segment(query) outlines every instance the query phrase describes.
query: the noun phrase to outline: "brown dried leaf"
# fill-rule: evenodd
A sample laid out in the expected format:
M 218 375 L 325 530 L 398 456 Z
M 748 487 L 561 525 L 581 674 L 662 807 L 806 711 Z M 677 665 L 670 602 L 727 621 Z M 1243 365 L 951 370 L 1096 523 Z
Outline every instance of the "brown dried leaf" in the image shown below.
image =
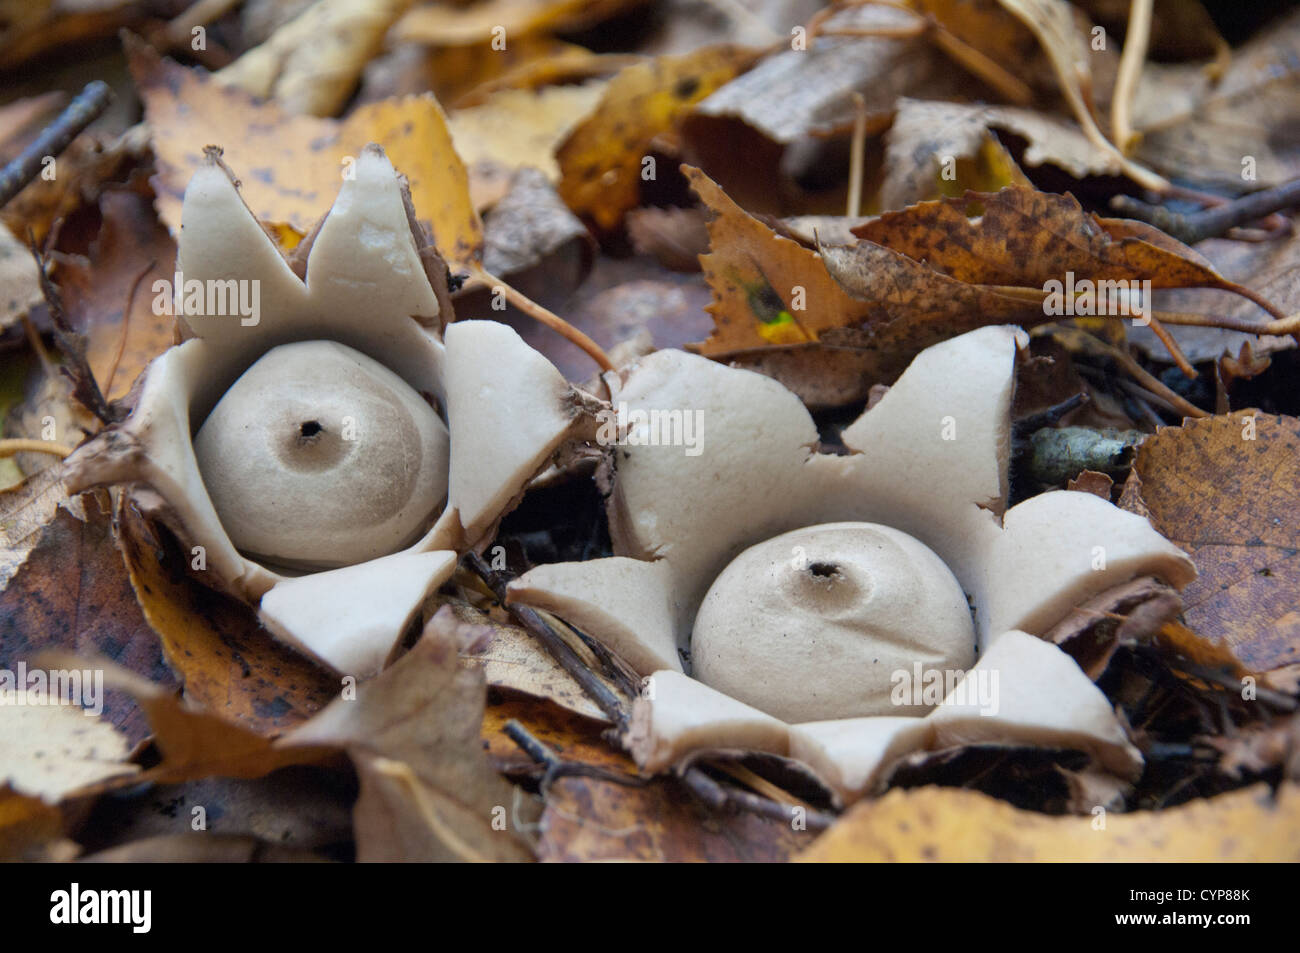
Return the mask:
M 1171 116 L 1168 101 L 1143 131 L 1137 156 L 1169 175 L 1238 191 L 1279 185 L 1300 175 L 1300 149 L 1294 136 L 1278 135 L 1278 130 L 1290 128 L 1300 119 L 1300 85 L 1296 81 L 1297 64 L 1300 60 L 1300 11 L 1283 18 L 1235 51 L 1226 74 L 1218 84 L 1204 84 L 1205 92 L 1188 103 L 1186 109 Z
M 1283 416 L 1272 417 L 1246 410 L 1165 428 L 1143 442 L 1119 505 L 1147 516 L 1158 531 L 1191 554 L 1200 575 L 1183 590 L 1187 626 L 1201 637 L 1229 649 L 1248 671 L 1264 672 L 1300 662 L 1300 617 L 1295 596 L 1300 590 L 1300 518 L 1295 503 L 1300 496 L 1300 419 Z
M 662 57 L 626 68 L 611 80 L 594 112 L 570 133 L 556 153 L 561 171 L 560 194 L 577 214 L 590 217 L 600 228 L 611 229 L 620 222 L 624 213 L 638 205 L 644 161 L 653 139 L 671 129 L 684 111 L 751 66 L 758 52 L 747 48 L 723 45 L 703 48 L 685 55 Z
M 863 348 L 873 356 L 864 372 L 878 379 L 902 368 L 922 347 L 982 324 L 1002 323 L 1032 310 L 1023 304 L 956 281 L 888 249 L 865 242 L 852 250 L 838 246 L 823 248 L 820 255 L 777 233 L 742 210 L 714 182 L 697 169 L 684 167 L 689 182 L 715 217 L 709 222 L 710 252 L 700 260 L 715 299 L 709 308 L 716 325 L 712 336 L 697 347 L 701 354 L 716 357 L 772 346 L 824 344 Z
M 588 778 L 574 777 L 559 779 L 550 789 L 541 823 L 541 841 L 537 852 L 542 861 L 782 862 L 812 843 L 813 833 L 792 829 L 794 825 L 744 812 L 720 814 L 710 811 L 672 779 L 658 778 L 639 788 Z
M 151 287 L 156 279 L 172 280 L 176 247 L 166 229 L 157 221 L 150 196 L 130 190 L 107 191 L 99 200 L 103 223 L 86 257 L 59 255 L 52 276 L 59 286 L 64 309 L 73 328 L 86 339 L 86 356 L 97 382 L 110 401 L 124 397 L 148 363 L 175 342 L 175 321 L 170 315 L 159 315 L 153 306 L 156 296 Z M 123 321 L 127 321 L 125 346 L 122 342 Z
M 436 248 L 451 264 L 475 259 L 482 247 L 482 225 L 469 197 L 467 173 L 452 145 L 445 117 L 437 101 L 429 95 L 382 101 L 357 108 L 344 122 L 288 114 L 274 103 L 257 104 L 246 92 L 221 85 L 202 73 L 161 58 L 137 41 L 127 43 L 130 66 L 144 103 L 159 169 L 153 180 L 159 214 L 174 235 L 178 233 L 184 188 L 204 160 L 204 147 L 212 143 L 225 149 L 225 162 L 243 175 L 241 195 L 259 220 L 286 224 L 305 234 L 328 209 L 338 191 L 347 158 L 357 156 L 368 142 L 379 143 L 408 181 L 417 217 L 431 222 Z
M 959 281 L 995 285 L 1010 285 L 1041 289 L 1048 280 L 1064 282 L 1067 271 L 1092 280 L 1151 280 L 1153 288 L 1205 287 L 1246 293 L 1240 286 L 1222 277 L 1197 252 L 1135 222 L 1100 218 L 1085 212 L 1073 196 L 1039 192 L 1031 188 L 1009 187 L 992 194 L 969 193 L 959 198 L 924 202 L 896 212 L 890 212 L 853 230 L 854 234 L 920 261 Z
M 24 484 L 36 493 L 15 518 L 21 540 L 9 558 L 14 570 L 0 598 L 0 666 L 13 670 L 20 660 L 32 668 L 36 656 L 46 650 L 57 649 L 110 658 L 165 684 L 175 684 L 154 636 L 144 618 L 125 574 L 109 520 L 91 496 L 59 506 L 63 491 L 57 466 Z M 105 699 L 104 718 L 136 742 L 147 734 L 145 717 L 127 695 L 109 691 Z
M 288 765 L 325 763 L 334 756 L 325 746 L 276 745 L 268 738 L 195 706 L 179 697 L 175 692 L 102 658 L 92 658 L 63 651 L 51 651 L 37 656 L 36 664 L 49 668 L 94 668 L 104 670 L 104 685 L 129 693 L 146 714 L 154 735 L 153 740 L 162 755 L 160 763 L 132 777 L 144 781 L 173 783 L 213 776 L 256 778 Z
M 329 116 L 336 114 L 351 94 L 366 63 L 382 48 L 385 32 L 410 5 L 408 0 L 316 0 L 307 9 L 277 29 L 269 38 L 215 74 L 218 81 L 239 87 L 259 98 L 272 98 L 290 113 Z
M 144 619 L 157 635 L 168 662 L 184 682 L 188 700 L 262 735 L 275 735 L 310 717 L 338 693 L 340 683 L 315 665 L 270 637 L 247 605 L 210 588 L 186 574 L 185 560 L 191 555 L 156 546 L 144 516 L 123 502 L 118 513 L 120 543 L 130 582 Z
M 359 861 L 523 860 L 532 858 L 525 834 L 536 816 L 523 795 L 492 770 L 480 739 L 486 686 L 481 671 L 460 664 L 456 639 L 430 629 L 411 651 L 377 677 L 356 687 L 356 699 L 341 698 L 284 738 L 281 746 L 338 747 L 347 750 L 361 777 L 361 795 L 353 811 Z

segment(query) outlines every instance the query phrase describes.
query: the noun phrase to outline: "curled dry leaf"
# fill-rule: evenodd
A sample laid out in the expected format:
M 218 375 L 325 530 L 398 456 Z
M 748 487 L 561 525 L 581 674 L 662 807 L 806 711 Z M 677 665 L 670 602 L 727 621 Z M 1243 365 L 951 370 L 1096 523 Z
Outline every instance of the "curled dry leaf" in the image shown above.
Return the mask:
M 65 492 L 59 479 L 61 467 L 53 467 L 10 493 L 18 498 L 29 488 L 45 487 L 12 516 L 19 538 L 15 549 L 5 552 L 13 572 L 0 596 L 0 667 L 15 672 L 20 661 L 33 669 L 37 655 L 52 648 L 109 658 L 170 687 L 176 684 L 125 575 L 108 516 L 93 498 L 58 500 Z M 110 690 L 103 696 L 104 718 L 135 743 L 147 734 L 146 719 L 128 695 Z M 72 666 L 79 670 L 90 666 L 84 663 Z
M 1227 290 L 1254 298 L 1252 292 L 1218 274 L 1209 262 L 1193 250 L 1140 223 L 1102 218 L 1085 212 L 1073 196 L 1040 192 L 1025 187 L 1010 187 L 993 194 L 968 193 L 963 197 L 922 203 L 884 215 L 853 230 L 856 235 L 921 261 L 961 282 L 994 285 L 1010 285 L 1042 289 L 1047 281 L 1062 282 L 1068 271 L 1096 282 L 1107 280 L 1150 280 L 1153 288 L 1203 287 Z
M 1276 135 L 1276 131 L 1294 124 L 1300 116 L 1300 85 L 1294 81 L 1295 64 L 1300 53 L 1300 11 L 1284 17 L 1233 53 L 1231 64 L 1218 84 L 1201 83 L 1204 93 L 1188 102 L 1185 109 L 1170 114 L 1168 99 L 1150 115 L 1137 155 L 1168 175 L 1235 191 L 1279 185 L 1300 175 L 1300 148 L 1293 137 Z
M 1295 503 L 1300 494 L 1300 419 L 1241 411 L 1165 428 L 1146 440 L 1139 450 L 1119 505 L 1147 516 L 1155 527 L 1186 550 L 1195 561 L 1199 575 L 1184 591 L 1186 625 L 1204 639 L 1227 646 L 1248 670 L 1262 672 L 1300 664 L 1300 622 L 1296 610 L 1296 594 L 1300 589 L 1300 529 Z
M 157 295 L 152 286 L 159 279 L 173 280 L 176 244 L 153 213 L 152 196 L 133 189 L 107 191 L 98 201 L 103 224 L 85 256 L 58 255 L 53 272 L 70 325 L 85 337 L 87 361 L 105 397 L 111 401 L 125 397 L 146 365 L 175 342 L 175 320 L 155 306 Z
M 558 149 L 557 158 L 562 174 L 558 191 L 577 214 L 590 217 L 600 228 L 609 229 L 618 224 L 625 212 L 637 206 L 649 148 L 656 137 L 670 130 L 684 111 L 751 66 L 758 51 L 725 45 L 704 48 L 681 56 L 662 57 L 624 69 L 609 82 L 594 112 L 570 133 Z
M 124 500 L 118 510 L 119 542 L 133 592 L 148 625 L 156 635 L 168 664 L 183 682 L 188 700 L 262 735 L 275 735 L 307 719 L 337 694 L 340 682 L 300 655 L 267 638 L 253 610 L 241 602 L 210 589 L 185 571 L 193 555 L 159 544 L 139 510 Z
M 1020 809 L 978 792 L 933 787 L 893 791 L 878 801 L 856 807 L 797 859 L 810 862 L 930 861 L 938 862 L 1081 861 L 1153 862 L 1158 861 L 1243 862 L 1300 860 L 1300 792 L 1294 784 L 1283 784 L 1275 797 L 1265 784 L 1155 812 L 1108 815 L 1103 830 L 1094 826 L 1094 817 L 1054 817 Z
M 205 165 L 204 147 L 214 143 L 223 147 L 225 162 L 244 173 L 241 195 L 259 221 L 285 224 L 305 234 L 325 212 L 367 143 L 382 145 L 405 175 L 417 216 L 432 223 L 435 246 L 449 263 L 468 261 L 480 252 L 483 229 L 469 197 L 467 172 L 453 148 L 444 113 L 432 95 L 416 96 L 359 107 L 343 122 L 290 114 L 274 103 L 259 104 L 244 91 L 227 87 L 199 72 L 161 58 L 137 41 L 127 43 L 129 62 L 142 99 L 159 170 L 153 179 L 159 215 L 174 235 L 179 234 L 183 193 L 193 174 Z
M 685 167 L 687 178 L 714 216 L 708 224 L 711 251 L 700 260 L 714 298 L 708 309 L 716 325 L 709 339 L 691 348 L 709 357 L 726 358 L 779 379 L 803 396 L 810 384 L 819 395 L 827 359 L 840 365 L 852 390 L 840 391 L 841 403 L 863 396 L 872 383 L 892 379 L 921 348 L 979 325 L 1032 317 L 1044 320 L 1041 309 L 954 280 L 900 254 L 877 246 L 861 245 L 870 260 L 854 261 L 855 252 L 835 246 L 817 253 L 779 234 L 741 209 L 717 184 L 697 169 Z M 767 352 L 787 351 L 774 366 Z
M 385 32 L 410 5 L 410 0 L 318 0 L 297 16 L 278 28 L 270 37 L 215 74 L 217 81 L 239 87 L 260 98 L 272 98 L 289 113 L 332 116 L 346 103 L 366 63 L 382 48 Z
M 488 96 L 479 104 L 453 112 L 447 123 L 458 153 L 468 170 L 470 191 L 477 209 L 493 206 L 515 171 L 528 167 L 537 170 L 552 184 L 559 181 L 561 173 L 554 154 L 557 147 L 598 103 L 606 85 L 600 82 L 590 82 L 581 85 L 553 86 L 538 90 L 503 89 Z M 489 267 L 493 274 L 503 273 Z
M 523 860 L 532 858 L 527 833 L 538 812 L 528 799 L 492 770 L 480 739 L 485 703 L 485 682 L 480 670 L 460 664 L 457 638 L 433 628 L 409 653 L 377 678 L 357 686 L 355 699 L 341 698 L 279 742 L 281 749 L 336 747 L 346 750 L 361 777 L 361 795 L 353 811 L 359 861 Z

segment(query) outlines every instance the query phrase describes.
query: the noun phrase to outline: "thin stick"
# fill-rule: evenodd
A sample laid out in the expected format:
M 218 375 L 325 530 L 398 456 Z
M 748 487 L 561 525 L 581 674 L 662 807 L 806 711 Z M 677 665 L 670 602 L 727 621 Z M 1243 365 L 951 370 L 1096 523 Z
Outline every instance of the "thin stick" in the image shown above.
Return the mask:
M 1073 344 L 1077 349 L 1089 352 L 1094 355 L 1107 357 L 1117 362 L 1146 388 L 1166 400 L 1176 411 L 1186 416 L 1199 418 L 1212 416 L 1185 399 L 1147 371 L 1130 355 L 1121 349 L 1114 347 L 1079 329 L 1058 325 L 1054 325 L 1043 331 L 1063 341 Z
M 1111 129 L 1112 135 L 1120 151 L 1126 155 L 1130 154 L 1141 138 L 1131 127 L 1131 111 L 1148 49 L 1154 0 L 1131 0 L 1128 27 L 1112 102 Z
M 1199 375 L 1173 337 L 1160 321 L 1153 316 L 1148 317 L 1148 326 L 1166 348 L 1176 364 L 1186 377 L 1190 379 L 1196 379 Z
M 70 455 L 74 449 L 52 441 L 23 438 L 0 439 L 0 459 L 7 458 L 19 453 L 42 453 L 64 458 Z
M 1034 100 L 1033 91 L 1028 85 L 985 54 L 963 41 L 939 24 L 934 23 L 931 34 L 934 45 L 964 68 L 987 83 L 1013 105 L 1029 106 Z
M 1251 193 L 1237 199 L 1190 214 L 1181 214 L 1156 205 L 1152 205 L 1129 196 L 1117 196 L 1112 199 L 1112 207 L 1122 214 L 1151 224 L 1186 244 L 1192 245 L 1205 239 L 1224 235 L 1231 229 L 1263 219 L 1277 212 L 1300 205 L 1300 179 L 1295 179 L 1281 185 Z
M 538 304 L 502 280 L 488 273 L 480 264 L 472 262 L 467 264 L 473 277 L 484 286 L 500 290 L 510 302 L 522 311 L 579 347 L 598 364 L 603 371 L 612 371 L 616 367 L 603 349 L 589 336 L 549 310 Z
M 637 787 L 644 786 L 650 778 L 610 770 L 602 767 L 564 759 L 537 738 L 518 720 L 510 719 L 502 731 L 535 762 L 544 766 L 544 772 L 538 787 L 544 797 L 554 780 L 562 777 L 581 776 L 623 785 Z
M 480 555 L 471 551 L 464 558 L 464 563 L 487 584 L 497 600 L 516 620 L 523 628 L 536 638 L 554 659 L 578 684 L 619 729 L 625 728 L 629 720 L 626 704 L 586 665 L 570 645 L 534 610 L 524 606 L 508 604 L 506 587 L 509 580 L 508 575 L 492 570 Z
M 851 143 L 848 198 L 846 214 L 850 219 L 857 218 L 860 214 L 865 149 L 866 127 L 867 116 L 864 97 L 856 90 L 852 95 L 855 113 L 853 136 Z
M 712 809 L 738 808 L 788 825 L 794 817 L 793 808 L 797 807 L 802 811 L 808 828 L 814 830 L 822 830 L 832 825 L 836 819 L 834 815 L 796 805 L 781 804 L 744 790 L 724 787 L 706 774 L 698 767 L 690 767 L 682 775 L 682 780 L 691 791 Z
M 45 158 L 60 155 L 76 137 L 105 110 L 111 98 L 111 91 L 106 83 L 97 80 L 88 84 L 49 126 L 0 172 L 0 206 L 6 204 L 43 170 Z

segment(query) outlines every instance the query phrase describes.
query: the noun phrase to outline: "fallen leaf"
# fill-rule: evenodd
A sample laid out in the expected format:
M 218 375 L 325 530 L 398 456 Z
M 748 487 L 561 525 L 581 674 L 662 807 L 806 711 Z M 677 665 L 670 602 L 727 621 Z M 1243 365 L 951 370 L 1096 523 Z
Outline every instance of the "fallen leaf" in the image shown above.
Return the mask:
M 0 290 L 0 330 L 7 328 L 20 320 L 44 300 L 40 284 L 39 271 L 29 248 L 15 236 L 8 226 L 0 223 Z
M 1026 141 L 1021 160 L 1026 167 L 1055 166 L 1077 179 L 1120 173 L 1115 157 L 1096 148 L 1073 124 L 1051 115 L 1021 108 L 918 100 L 904 97 L 897 100 L 897 112 L 886 138 L 886 176 L 882 186 L 880 203 L 882 210 L 891 210 L 943 196 L 955 197 L 969 191 L 995 192 L 1008 185 L 1030 185 L 993 130 L 1005 131 Z M 992 183 L 989 187 L 969 183 L 980 180 Z
M 10 561 L 18 564 L 0 597 L 0 666 L 13 670 L 20 661 L 33 668 L 36 656 L 45 650 L 60 649 L 112 659 L 167 685 L 175 684 L 154 635 L 145 621 L 126 576 L 108 518 L 91 496 L 61 506 L 55 497 L 64 494 L 56 473 L 32 479 L 34 496 L 16 518 L 26 556 L 17 562 L 18 549 Z M 145 718 L 129 696 L 109 690 L 104 701 L 104 719 L 124 732 L 133 743 L 148 734 Z
M 0 785 L 6 784 L 17 791 L 55 804 L 76 791 L 106 780 L 136 773 L 139 767 L 125 762 L 129 747 L 128 739 L 109 724 L 79 704 L 52 699 L 43 691 L 37 695 L 21 688 L 15 692 L 0 691 Z
M 607 720 L 578 714 L 572 708 L 552 698 L 542 698 L 507 689 L 493 688 L 489 690 L 482 726 L 483 741 L 497 771 L 530 774 L 539 767 L 503 730 L 510 721 L 518 721 L 535 737 L 566 761 L 604 768 L 631 776 L 639 773 L 627 754 L 610 743 L 605 736 L 610 727 Z
M 381 49 L 386 31 L 411 4 L 411 0 L 316 0 L 307 9 L 277 29 L 270 37 L 215 74 L 217 80 L 240 88 L 259 98 L 272 98 L 289 113 L 328 116 L 336 114 L 351 94 L 365 64 Z
M 258 778 L 285 766 L 327 762 L 335 754 L 327 746 L 275 744 L 270 739 L 183 700 L 172 690 L 105 659 L 89 657 L 64 651 L 50 651 L 39 654 L 33 662 L 43 668 L 74 668 L 90 666 L 103 671 L 104 685 L 130 694 L 147 716 L 153 732 L 153 742 L 161 754 L 161 761 L 139 773 L 137 780 L 161 783 L 176 783 L 214 776 L 237 778 Z
M 0 592 L 4 589 L 25 562 L 30 552 L 41 541 L 41 534 L 60 506 L 69 507 L 78 518 L 84 515 L 79 499 L 70 500 L 62 483 L 62 466 L 51 466 L 26 479 L 21 483 L 0 492 Z
M 662 57 L 624 69 L 610 81 L 593 113 L 572 131 L 556 151 L 562 176 L 558 191 L 577 214 L 591 217 L 600 228 L 611 229 L 620 222 L 624 213 L 640 204 L 640 185 L 645 174 L 644 162 L 653 139 L 672 128 L 684 111 L 745 70 L 754 61 L 756 50 L 725 45 L 706 47 L 684 56 Z
M 978 792 L 933 787 L 887 793 L 880 801 L 859 803 L 797 860 L 808 862 L 930 861 L 935 862 L 1185 861 L 1214 862 L 1300 861 L 1300 789 L 1285 783 L 1275 797 L 1265 784 L 1159 811 L 1104 815 L 1104 828 L 1096 829 L 1094 815 L 1057 817 L 1020 809 Z
M 794 829 L 794 825 L 745 812 L 714 814 L 672 779 L 659 778 L 637 788 L 590 778 L 561 778 L 552 785 L 541 820 L 538 856 L 542 861 L 745 862 L 782 862 L 813 841 L 814 833 Z
M 87 361 L 105 397 L 112 401 L 124 397 L 149 362 L 175 343 L 175 321 L 170 315 L 157 314 L 153 284 L 157 279 L 173 280 L 176 247 L 166 229 L 158 221 L 152 209 L 152 197 L 132 190 L 111 190 L 100 196 L 101 227 L 86 256 L 58 255 L 53 272 L 70 325 L 85 338 Z
M 606 721 L 605 716 L 574 679 L 521 627 L 496 621 L 467 603 L 450 600 L 436 611 L 425 627 L 436 628 L 443 635 L 466 645 L 468 638 L 476 641 L 461 654 L 464 661 L 482 669 L 487 685 L 495 689 L 507 689 L 546 699 L 567 710 L 598 721 Z
M 598 82 L 579 85 L 549 87 L 538 91 L 507 89 L 488 96 L 481 104 L 455 111 L 447 122 L 457 151 L 469 171 L 471 193 L 476 191 L 476 179 L 484 177 L 483 166 L 508 180 L 511 172 L 526 167 L 537 169 L 552 183 L 559 182 L 560 168 L 553 155 L 556 147 L 595 106 L 604 91 L 604 84 Z M 476 194 L 475 205 L 480 209 L 489 203 Z
M 537 32 L 555 32 L 576 30 L 596 23 L 626 9 L 639 5 L 644 0 L 487 0 L 469 6 L 440 2 L 420 6 L 405 15 L 393 29 L 394 40 L 414 41 L 440 46 L 475 45 L 494 35 L 493 30 L 499 30 L 503 42 L 508 43 Z
M 1187 626 L 1203 638 L 1224 644 L 1249 671 L 1264 672 L 1300 662 L 1300 614 L 1295 595 L 1300 589 L 1300 525 L 1294 501 L 1300 497 L 1300 419 L 1245 410 L 1165 428 L 1142 443 L 1119 505 L 1147 516 L 1157 530 L 1191 555 L 1199 576 L 1183 590 Z
M 690 348 L 710 357 L 743 358 L 743 366 L 769 374 L 817 404 L 829 376 L 856 386 L 844 402 L 864 396 L 871 384 L 893 379 L 922 348 L 984 324 L 1046 321 L 1041 305 L 1007 298 L 981 287 L 957 281 L 903 255 L 870 242 L 822 248 L 820 254 L 776 232 L 741 209 L 714 182 L 697 169 L 683 167 L 688 180 L 714 217 L 709 223 L 710 252 L 700 259 L 714 299 L 708 307 L 716 326 L 707 340 Z M 765 363 L 767 349 L 790 348 L 775 368 Z
M 1248 296 L 1253 293 L 1222 277 L 1194 250 L 1138 223 L 1088 215 L 1073 197 L 1012 186 L 993 194 L 968 193 L 960 198 L 924 202 L 896 212 L 889 212 L 853 230 L 854 234 L 908 256 L 962 282 L 1043 289 L 1046 281 L 1064 282 L 1068 272 L 1093 281 L 1150 280 L 1153 288 L 1199 287 L 1224 289 Z
M 536 817 L 525 796 L 492 770 L 480 739 L 485 690 L 482 671 L 460 664 L 457 641 L 435 629 L 429 630 L 413 649 L 377 677 L 356 687 L 356 699 L 341 698 L 281 740 L 281 747 L 338 747 L 347 750 L 361 778 L 361 794 L 354 811 L 358 861 L 530 860 L 528 827 Z
M 159 215 L 174 235 L 178 233 L 184 188 L 204 160 L 205 145 L 221 145 L 226 163 L 243 174 L 241 195 L 259 220 L 286 224 L 305 234 L 328 209 L 346 172 L 346 160 L 357 156 L 367 143 L 377 142 L 408 181 L 417 216 L 431 223 L 436 247 L 450 263 L 466 262 L 479 253 L 483 229 L 469 198 L 467 174 L 453 147 L 442 110 L 433 96 L 416 96 L 360 106 L 343 122 L 289 114 L 274 103 L 257 104 L 246 92 L 227 87 L 198 72 L 161 58 L 138 41 L 127 43 L 130 65 L 145 106 L 145 119 L 152 133 L 159 171 L 153 179 Z
M 120 544 L 131 589 L 148 626 L 156 633 L 168 663 L 184 682 L 187 699 L 260 735 L 273 736 L 309 718 L 339 692 L 340 682 L 270 637 L 248 605 L 207 587 L 186 573 L 184 561 L 189 554 L 157 546 L 142 514 L 123 502 L 118 509 Z
M 0 862 L 26 861 L 31 862 L 67 861 L 75 858 L 78 852 L 77 846 L 65 838 L 63 816 L 58 807 L 48 804 L 39 798 L 19 793 L 7 785 L 0 785 Z
M 86 44 L 103 37 L 108 37 L 139 14 L 135 4 L 129 0 L 22 0 L 16 3 L 6 4 L 0 28 L 0 68 L 10 70 L 48 51 L 67 44 Z
M 543 173 L 533 168 L 522 168 L 511 177 L 509 190 L 486 216 L 484 230 L 483 267 L 497 277 L 521 276 L 514 284 L 529 295 L 527 273 L 534 269 L 545 269 L 548 293 L 567 298 L 589 272 L 595 253 L 595 243 L 585 226 L 565 205 Z
M 1207 92 L 1188 103 L 1184 112 L 1171 111 L 1167 100 L 1155 119 L 1141 128 L 1142 140 L 1137 153 L 1141 159 L 1170 176 L 1238 192 L 1278 185 L 1300 176 L 1300 147 L 1294 137 L 1277 134 L 1300 120 L 1300 86 L 1295 80 L 1300 54 L 1300 13 L 1291 13 L 1234 52 L 1229 69 L 1218 84 L 1202 84 Z

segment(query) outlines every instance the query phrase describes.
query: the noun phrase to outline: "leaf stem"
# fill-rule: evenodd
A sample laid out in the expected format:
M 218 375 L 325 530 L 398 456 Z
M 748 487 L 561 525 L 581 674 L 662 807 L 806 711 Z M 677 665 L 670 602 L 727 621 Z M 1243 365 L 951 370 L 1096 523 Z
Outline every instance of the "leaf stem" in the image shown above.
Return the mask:
M 468 266 L 473 277 L 483 286 L 500 290 L 509 302 L 528 315 L 559 334 L 580 348 L 597 363 L 603 371 L 612 371 L 616 367 L 603 349 L 589 336 L 546 308 L 535 302 L 504 281 L 492 275 L 476 262 L 469 262 Z

